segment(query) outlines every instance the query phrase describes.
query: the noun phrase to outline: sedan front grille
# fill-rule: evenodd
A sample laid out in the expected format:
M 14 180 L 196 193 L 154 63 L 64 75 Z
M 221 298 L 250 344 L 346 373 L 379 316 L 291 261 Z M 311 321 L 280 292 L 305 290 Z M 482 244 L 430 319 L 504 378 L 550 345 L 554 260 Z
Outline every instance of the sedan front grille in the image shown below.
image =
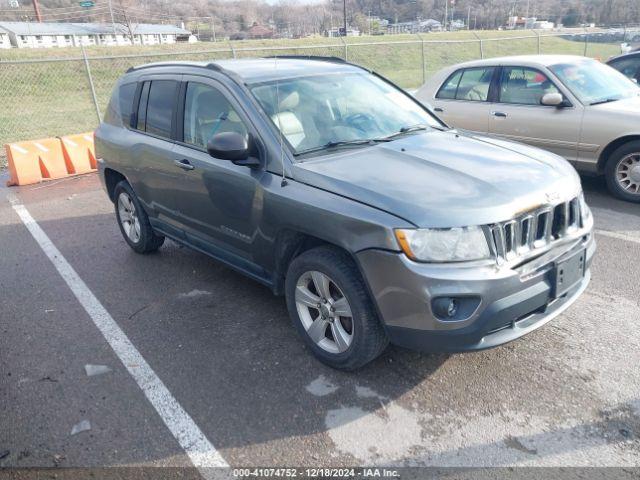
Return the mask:
M 510 261 L 536 249 L 543 247 L 572 233 L 582 228 L 581 221 L 580 202 L 578 197 L 569 201 L 553 206 L 545 206 L 520 216 L 515 219 L 490 226 L 490 241 L 498 260 Z

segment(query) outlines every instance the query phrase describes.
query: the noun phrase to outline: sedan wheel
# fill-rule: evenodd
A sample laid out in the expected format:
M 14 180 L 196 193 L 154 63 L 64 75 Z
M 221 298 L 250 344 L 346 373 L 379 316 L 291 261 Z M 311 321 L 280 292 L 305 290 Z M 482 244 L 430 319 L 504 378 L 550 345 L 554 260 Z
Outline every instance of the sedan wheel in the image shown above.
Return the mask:
M 618 163 L 616 167 L 616 180 L 622 189 L 629 194 L 634 195 L 640 195 L 640 152 L 636 152 L 625 156 Z
M 352 314 L 348 300 L 334 280 L 323 273 L 316 271 L 309 271 L 302 274 L 297 281 L 295 293 L 296 308 L 302 324 L 311 340 L 324 351 L 335 354 L 344 353 L 352 343 L 354 334 Z
M 118 197 L 118 209 L 119 217 L 123 231 L 133 243 L 137 243 L 140 241 L 141 233 L 140 221 L 139 220 L 135 205 L 128 193 L 121 191 Z

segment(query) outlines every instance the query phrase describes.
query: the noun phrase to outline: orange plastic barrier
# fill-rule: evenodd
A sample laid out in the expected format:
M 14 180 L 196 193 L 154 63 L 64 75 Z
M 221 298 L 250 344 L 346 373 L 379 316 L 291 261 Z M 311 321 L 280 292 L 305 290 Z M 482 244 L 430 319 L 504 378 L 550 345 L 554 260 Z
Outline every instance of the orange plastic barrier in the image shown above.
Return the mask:
M 81 134 L 64 136 L 60 137 L 67 170 L 71 174 L 82 174 L 97 170 L 97 165 L 94 146 L 93 133 L 89 132 Z
M 7 185 L 26 185 L 40 182 L 47 179 L 54 179 L 66 177 L 69 173 L 66 167 L 60 140 L 56 138 L 38 140 L 15 143 L 5 145 L 10 175 Z

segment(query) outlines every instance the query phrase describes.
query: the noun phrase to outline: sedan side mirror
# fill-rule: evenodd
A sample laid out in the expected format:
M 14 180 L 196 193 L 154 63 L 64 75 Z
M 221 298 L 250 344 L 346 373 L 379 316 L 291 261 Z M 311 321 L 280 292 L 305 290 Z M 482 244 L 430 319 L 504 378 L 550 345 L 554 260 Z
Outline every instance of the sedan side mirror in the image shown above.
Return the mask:
M 564 107 L 568 105 L 561 93 L 547 93 L 542 96 L 540 103 L 543 105 L 547 106 Z
M 239 165 L 252 166 L 256 166 L 260 164 L 258 160 L 250 157 L 253 149 L 253 142 L 250 135 L 245 135 L 235 132 L 222 132 L 214 135 L 207 143 L 207 150 L 210 155 L 215 158 L 225 160 L 229 160 Z

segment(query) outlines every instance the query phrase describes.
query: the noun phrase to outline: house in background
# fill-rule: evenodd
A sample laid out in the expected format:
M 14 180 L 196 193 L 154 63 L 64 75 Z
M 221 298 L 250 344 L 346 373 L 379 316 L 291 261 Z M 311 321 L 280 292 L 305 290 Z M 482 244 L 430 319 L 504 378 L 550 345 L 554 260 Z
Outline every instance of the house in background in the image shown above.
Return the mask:
M 254 22 L 247 32 L 249 38 L 254 39 L 266 39 L 273 38 L 274 32 L 272 29 Z
M 0 49 L 3 48 L 11 48 L 11 45 L 8 33 L 1 30 L 0 31 Z
M 550 30 L 554 28 L 555 24 L 551 22 L 544 20 L 539 20 L 535 17 L 523 17 L 513 16 L 508 18 L 506 29 L 527 29 L 546 30 Z
M 127 26 L 120 24 L 80 23 L 42 23 L 20 22 L 0 22 L 0 32 L 5 32 L 9 39 L 10 46 L 18 48 L 45 48 L 99 45 L 110 46 L 171 44 L 180 41 L 191 41 L 191 31 L 171 25 L 141 24 L 131 24 L 131 31 Z
M 325 36 L 330 37 L 340 37 L 344 36 L 344 28 L 334 28 L 329 30 L 325 31 Z M 356 28 L 348 27 L 346 32 L 346 36 L 360 36 L 360 31 Z

